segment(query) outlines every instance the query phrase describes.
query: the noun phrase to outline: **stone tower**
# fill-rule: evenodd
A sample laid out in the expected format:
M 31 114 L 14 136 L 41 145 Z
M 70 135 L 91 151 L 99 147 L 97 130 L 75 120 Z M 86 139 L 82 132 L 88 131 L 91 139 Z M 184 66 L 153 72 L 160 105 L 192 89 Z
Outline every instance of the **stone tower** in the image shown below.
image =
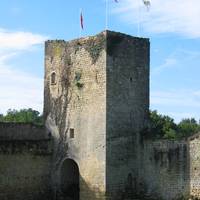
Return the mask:
M 45 45 L 45 84 L 44 113 L 46 120 L 46 125 L 54 138 L 54 154 L 52 170 L 52 187 L 54 191 L 54 198 L 58 199 L 64 196 L 68 196 L 74 199 L 88 200 L 105 199 L 115 200 L 128 198 L 133 196 L 138 186 L 138 170 L 139 164 L 138 153 L 139 134 L 146 126 L 149 107 L 149 39 L 138 38 L 123 34 L 109 31 L 105 31 L 95 36 L 83 38 L 67 42 L 61 40 L 47 41 Z

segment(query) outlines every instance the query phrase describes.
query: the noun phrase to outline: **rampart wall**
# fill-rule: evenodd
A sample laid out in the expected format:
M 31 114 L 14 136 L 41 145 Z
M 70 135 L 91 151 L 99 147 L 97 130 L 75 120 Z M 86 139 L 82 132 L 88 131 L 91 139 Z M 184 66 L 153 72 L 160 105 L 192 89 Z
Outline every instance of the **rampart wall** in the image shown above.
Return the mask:
M 44 128 L 35 126 L 30 124 L 1 123 L 0 123 L 0 199 L 3 200 L 45 200 L 50 199 L 51 195 L 50 180 L 51 159 L 52 151 L 52 143 L 50 135 L 46 132 Z
M 144 140 L 141 144 L 140 161 L 139 170 L 140 184 L 139 182 L 140 187 L 137 189 L 140 194 L 145 194 L 144 197 L 148 199 L 149 198 L 169 200 L 179 199 L 183 198 L 187 199 L 192 198 L 200 199 L 200 138 L 198 133 L 197 135 L 193 136 L 186 140 L 177 141 L 171 140 Z

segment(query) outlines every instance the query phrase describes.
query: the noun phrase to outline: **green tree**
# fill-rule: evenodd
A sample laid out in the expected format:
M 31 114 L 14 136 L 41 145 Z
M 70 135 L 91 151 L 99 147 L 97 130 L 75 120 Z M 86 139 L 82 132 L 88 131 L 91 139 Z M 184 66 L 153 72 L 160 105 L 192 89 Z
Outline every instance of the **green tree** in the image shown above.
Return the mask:
M 3 114 L 0 114 L 0 122 L 3 121 Z
M 19 110 L 12 109 L 14 110 L 10 109 L 8 110 L 6 116 L 0 115 L 0 121 L 3 122 L 13 122 L 28 123 L 32 123 L 38 125 L 42 125 L 43 123 L 43 116 L 37 111 L 30 108 L 28 109 L 22 109 L 18 111 Z
M 178 125 L 178 131 L 179 137 L 183 138 L 184 137 L 188 137 L 200 131 L 200 126 L 194 118 L 185 118 L 187 119 L 183 119 Z
M 170 129 L 166 131 L 164 135 L 164 139 L 177 139 L 177 132 L 173 129 L 170 128 Z
M 164 138 L 165 139 L 179 139 L 186 138 L 200 131 L 200 124 L 193 118 L 189 118 L 183 119 L 180 123 L 176 124 L 173 119 L 168 116 L 159 114 L 158 115 L 157 111 L 150 111 L 149 118 L 149 134 L 152 138 L 156 138 L 160 139 Z
M 158 115 L 157 111 L 150 111 L 149 120 L 150 130 L 151 136 L 158 138 L 162 138 L 171 139 L 176 137 L 176 135 L 177 125 L 175 124 L 173 119 L 168 116 L 159 114 Z

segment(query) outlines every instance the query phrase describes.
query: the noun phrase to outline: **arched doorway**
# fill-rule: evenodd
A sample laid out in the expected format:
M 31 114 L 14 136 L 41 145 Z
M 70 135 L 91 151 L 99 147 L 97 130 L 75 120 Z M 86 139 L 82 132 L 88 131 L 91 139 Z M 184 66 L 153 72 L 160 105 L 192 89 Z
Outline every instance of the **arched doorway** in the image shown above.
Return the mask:
M 79 170 L 78 166 L 74 160 L 70 159 L 65 159 L 61 167 L 61 180 L 60 178 L 61 182 L 61 191 L 63 196 L 65 200 L 79 200 Z

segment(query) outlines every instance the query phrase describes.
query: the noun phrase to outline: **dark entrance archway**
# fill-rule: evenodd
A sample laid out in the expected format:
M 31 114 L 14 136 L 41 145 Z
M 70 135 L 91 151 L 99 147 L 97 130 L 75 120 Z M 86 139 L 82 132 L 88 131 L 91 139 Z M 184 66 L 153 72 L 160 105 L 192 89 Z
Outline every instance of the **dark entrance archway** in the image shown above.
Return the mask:
M 79 200 L 79 170 L 78 166 L 74 160 L 70 159 L 65 159 L 61 167 L 61 178 L 61 191 L 65 200 Z

